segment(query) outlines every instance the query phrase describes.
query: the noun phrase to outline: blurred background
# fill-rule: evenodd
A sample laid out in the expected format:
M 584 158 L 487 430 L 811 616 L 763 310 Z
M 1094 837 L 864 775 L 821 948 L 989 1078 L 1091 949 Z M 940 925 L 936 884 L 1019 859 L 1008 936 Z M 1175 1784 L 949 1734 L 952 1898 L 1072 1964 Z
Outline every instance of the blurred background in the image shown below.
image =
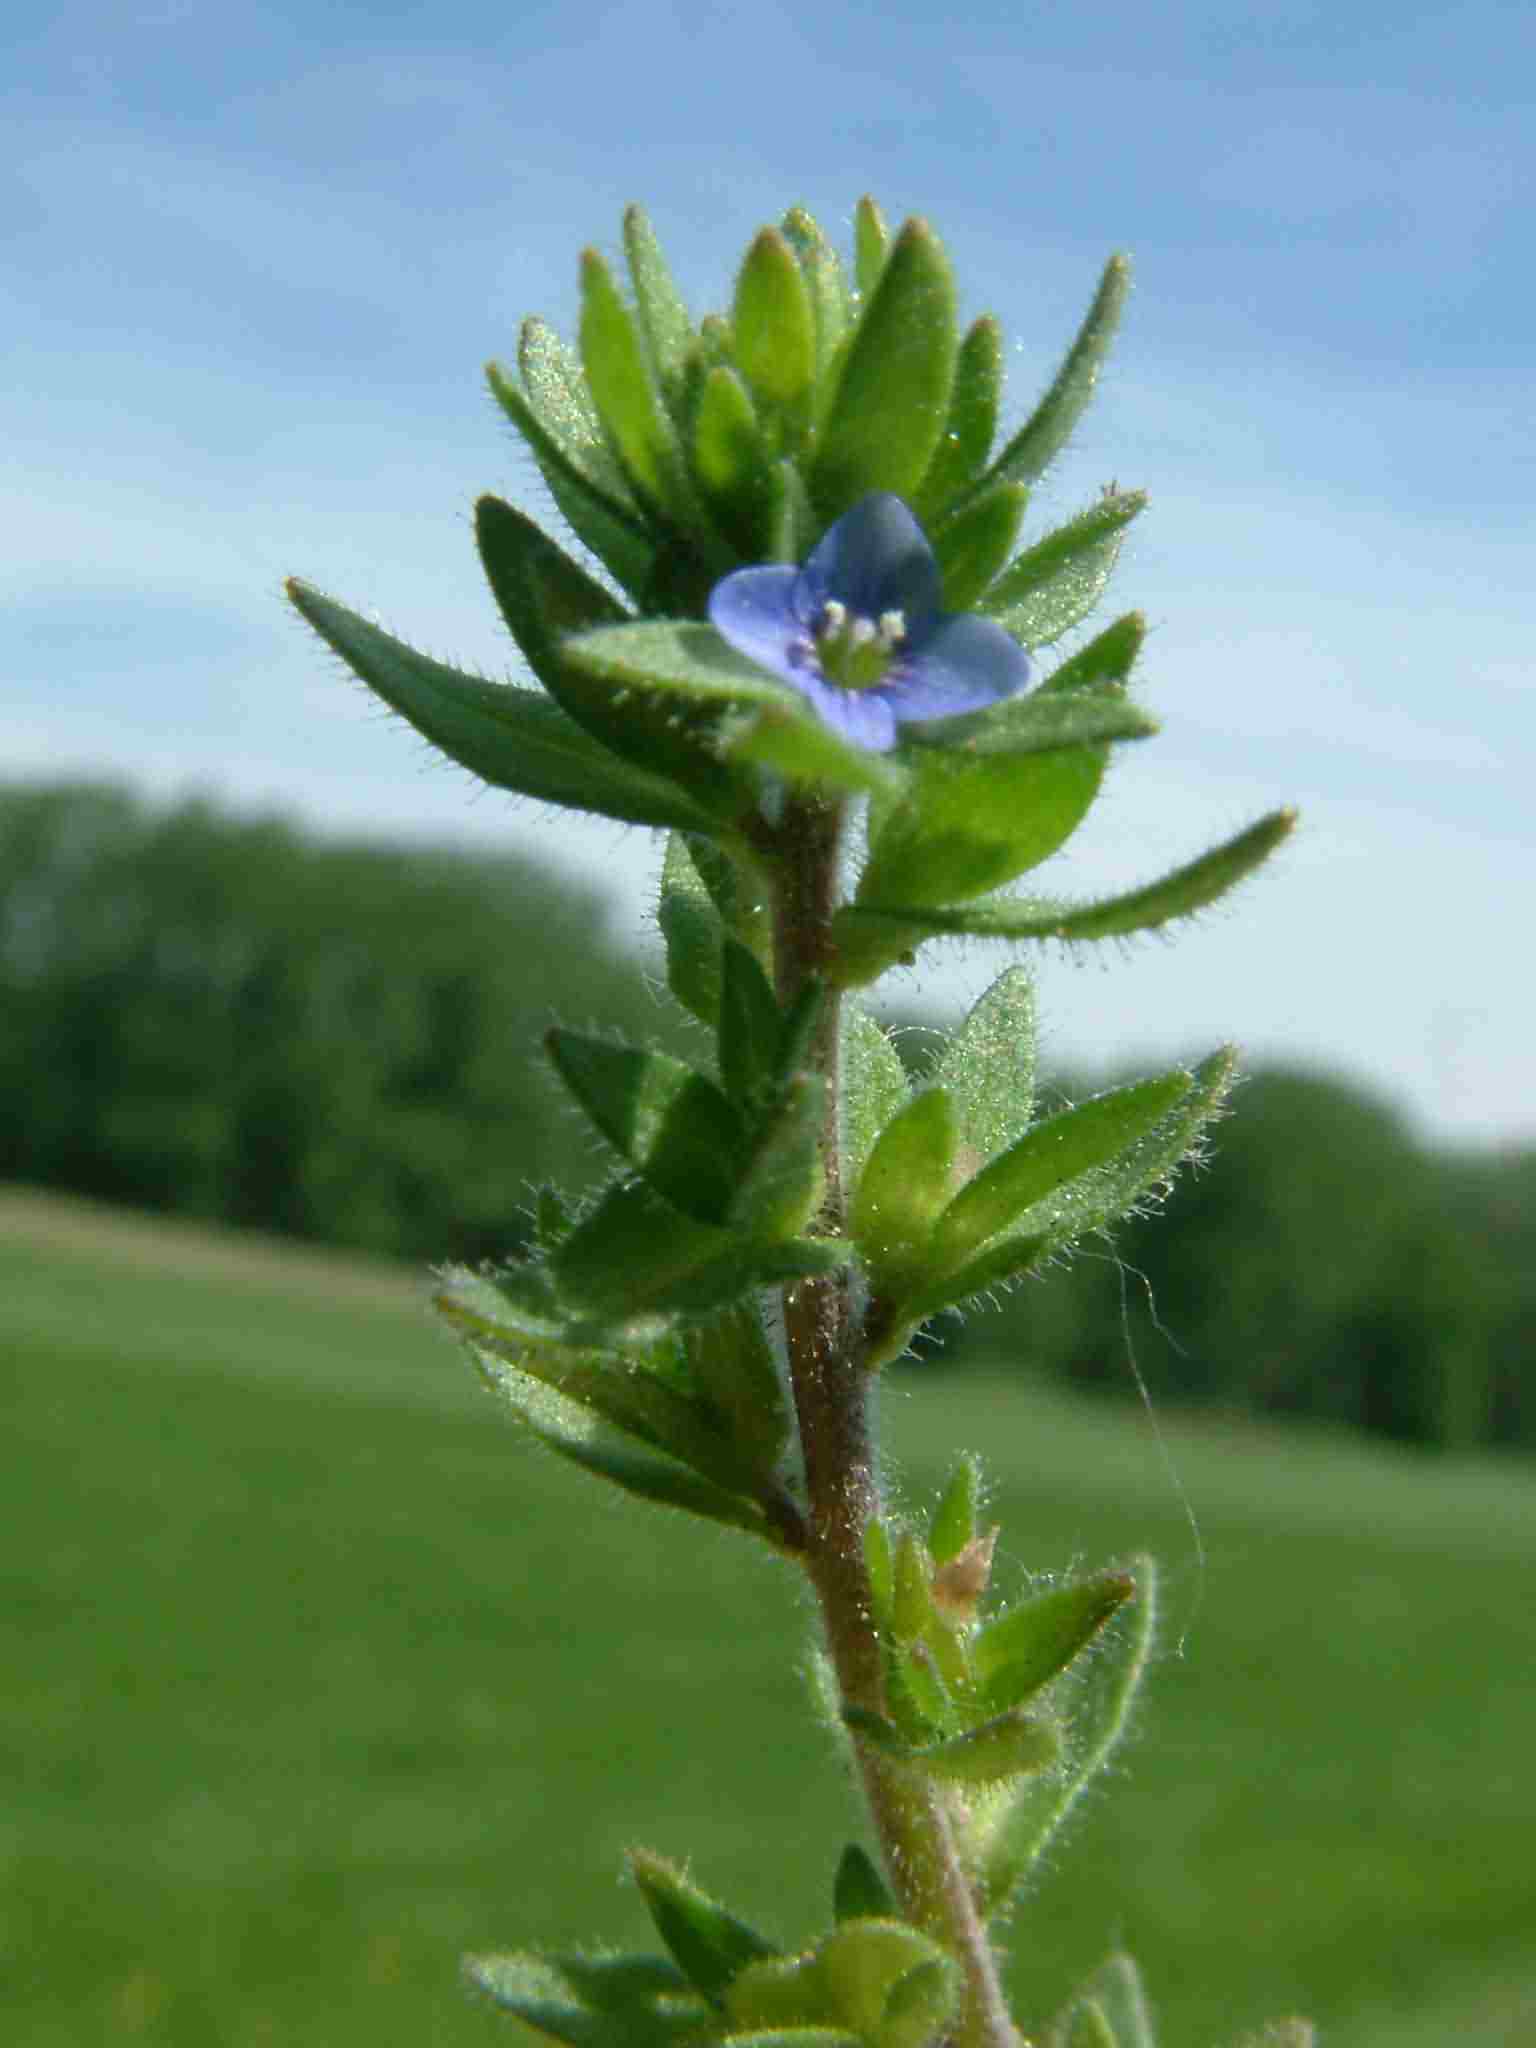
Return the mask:
M 1515 1733 L 1528 1709 L 1536 1383 L 1536 1055 L 1529 1020 L 1532 429 L 1529 94 L 1536 26 L 1513 2 L 1432 7 L 886 8 L 263 6 L 169 1 L 14 13 L 0 91 L 9 277 L 0 666 L 0 1244 L 25 1564 L 10 1602 L 5 2010 L 19 2042 L 478 2041 L 495 2023 L 456 2004 L 455 1947 L 639 1929 L 607 1875 L 632 1831 L 814 1924 L 797 1853 L 814 1837 L 828 1872 L 850 1816 L 782 1667 L 795 1618 L 722 1537 L 688 1617 L 673 1611 L 695 1539 L 599 1516 L 598 1562 L 574 1565 L 556 1531 L 591 1504 L 497 1434 L 417 1315 L 410 1272 L 515 1245 L 528 1181 L 600 1170 L 536 1065 L 549 1015 L 665 1035 L 647 907 L 658 850 L 643 833 L 551 816 L 475 787 L 381 714 L 284 610 L 280 580 L 296 572 L 435 653 L 498 676 L 514 663 L 475 564 L 468 509 L 481 489 L 545 508 L 479 377 L 531 311 L 572 332 L 579 246 L 615 247 L 623 204 L 643 201 L 696 308 L 720 306 L 754 228 L 801 200 L 838 236 L 864 190 L 947 237 L 967 312 L 1001 316 L 1015 419 L 1048 379 L 1111 248 L 1130 250 L 1140 283 L 1098 404 L 1039 495 L 1031 532 L 1088 503 L 1110 479 L 1151 492 L 1111 597 L 1154 622 L 1140 683 L 1165 732 L 1122 756 L 1090 828 L 1047 880 L 1069 894 L 1134 884 L 1290 800 L 1304 828 L 1268 873 L 1172 943 L 1038 962 L 1048 1070 L 1065 1094 L 1235 1037 L 1250 1069 L 1211 1163 L 1155 1218 L 982 1318 L 938 1328 L 892 1404 L 923 1460 L 963 1424 L 995 1446 L 1020 1571 L 1150 1543 L 1174 1555 L 1196 1634 L 1166 1675 L 1183 1717 L 1171 1746 L 1153 1707 L 1125 1823 L 1107 1800 L 1047 1882 L 1020 1967 L 1043 2010 L 1111 1933 L 1145 1949 L 1178 2039 L 1310 2003 L 1344 2047 L 1528 2039 L 1536 2028 L 1536 1904 L 1520 1843 L 1536 1816 Z M 710 1684 L 746 1613 L 767 1648 L 734 1671 L 785 1759 L 754 1824 L 698 1834 L 736 1789 L 668 1749 L 679 1691 Z M 894 1019 L 951 1017 L 1003 962 L 979 950 L 892 979 Z M 612 1670 L 625 1678 L 633 1725 L 614 1736 Z

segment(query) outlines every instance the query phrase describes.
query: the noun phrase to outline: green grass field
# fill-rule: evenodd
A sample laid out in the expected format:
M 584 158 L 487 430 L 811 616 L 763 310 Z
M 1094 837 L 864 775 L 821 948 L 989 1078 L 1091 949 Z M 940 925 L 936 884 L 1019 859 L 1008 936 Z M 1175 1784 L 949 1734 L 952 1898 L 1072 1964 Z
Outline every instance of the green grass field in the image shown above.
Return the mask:
M 515 2038 L 513 2026 L 461 1999 L 455 1969 L 462 1949 L 593 1939 L 648 1946 L 641 1906 L 615 1876 L 627 1843 L 661 1848 L 789 1941 L 813 1931 L 854 1809 L 807 1704 L 799 1591 L 745 1540 L 624 1504 L 527 1448 L 425 1319 L 414 1284 L 391 1271 L 15 1195 L 0 1197 L 6 1530 L 0 1725 L 6 1772 L 0 2040 L 25 2048 L 116 2042 L 452 2048 Z M 1329 2048 L 1507 2048 L 1536 2041 L 1536 1478 L 1529 1466 L 1432 1462 L 1329 1439 L 1167 1425 L 1167 1458 L 1143 1417 L 1063 1404 L 1000 1378 L 908 1378 L 887 1397 L 887 1434 L 917 1497 L 938 1487 L 953 1447 L 983 1447 L 1005 1529 L 1003 1578 L 1151 1547 L 1170 1568 L 1170 1629 L 1136 1740 L 1013 1927 L 1021 2007 L 1039 2013 L 1114 1940 L 1142 1957 L 1170 2048 L 1207 2048 L 1268 2016 L 1310 2010 Z

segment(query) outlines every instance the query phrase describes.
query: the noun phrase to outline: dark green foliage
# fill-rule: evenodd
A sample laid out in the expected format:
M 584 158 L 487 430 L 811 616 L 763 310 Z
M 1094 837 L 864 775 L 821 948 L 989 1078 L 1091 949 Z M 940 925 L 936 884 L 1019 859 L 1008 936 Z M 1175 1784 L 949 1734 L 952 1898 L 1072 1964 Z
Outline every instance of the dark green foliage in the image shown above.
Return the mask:
M 525 858 L 316 840 L 281 820 L 239 820 L 201 802 L 160 811 L 111 786 L 68 785 L 0 791 L 0 1128 L 6 1175 L 126 1202 L 416 1258 L 505 1254 L 525 1236 L 530 1184 L 590 1173 L 589 1155 L 532 1044 L 552 1015 L 624 1017 L 653 1032 L 656 1006 L 624 975 L 599 896 Z M 551 947 L 551 930 L 580 942 Z

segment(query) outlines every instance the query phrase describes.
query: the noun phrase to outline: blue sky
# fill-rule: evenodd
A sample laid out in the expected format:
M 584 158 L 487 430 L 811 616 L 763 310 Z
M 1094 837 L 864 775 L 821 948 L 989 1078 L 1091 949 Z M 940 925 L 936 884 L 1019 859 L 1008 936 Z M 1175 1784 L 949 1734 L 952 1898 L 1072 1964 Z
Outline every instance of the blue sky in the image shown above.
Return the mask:
M 1049 373 L 1111 248 L 1131 250 L 1139 287 L 1101 402 L 1037 500 L 1042 516 L 1076 510 L 1110 477 L 1152 492 L 1115 593 L 1153 619 L 1142 691 L 1166 722 L 1160 739 L 1122 754 L 1101 808 L 1055 879 L 1067 890 L 1142 879 L 1285 800 L 1301 803 L 1306 830 L 1268 874 L 1175 942 L 1042 963 L 1049 1048 L 1059 1061 L 1123 1061 L 1237 1038 L 1254 1054 L 1340 1064 L 1375 1083 L 1428 1133 L 1479 1140 L 1536 1136 L 1528 908 L 1536 885 L 1532 371 L 1536 297 L 1530 253 L 1536 18 L 1525 5 L 1066 6 L 778 5 L 279 5 L 117 0 L 11 15 L 0 100 L 7 270 L 0 775 L 121 772 L 164 794 L 200 788 L 342 828 L 559 845 L 638 908 L 656 851 L 642 834 L 566 823 L 475 789 L 347 687 L 279 601 L 281 577 L 296 571 L 442 655 L 505 674 L 512 659 L 474 565 L 468 509 L 483 488 L 536 503 L 533 478 L 485 396 L 479 369 L 535 310 L 570 331 L 578 247 L 615 244 L 623 204 L 645 203 L 697 308 L 721 305 L 750 232 L 798 199 L 841 232 L 860 193 L 929 217 L 949 241 L 969 311 L 996 310 L 1010 337 L 1010 395 L 1021 412 Z M 978 951 L 892 988 L 902 1000 L 952 1001 L 1004 963 Z

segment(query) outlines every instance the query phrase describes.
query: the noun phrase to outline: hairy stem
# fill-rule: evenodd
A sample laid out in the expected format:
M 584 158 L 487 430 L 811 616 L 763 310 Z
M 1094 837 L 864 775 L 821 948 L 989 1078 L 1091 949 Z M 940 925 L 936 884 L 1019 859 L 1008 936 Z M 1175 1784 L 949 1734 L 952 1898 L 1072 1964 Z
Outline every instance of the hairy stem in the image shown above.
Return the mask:
M 884 1712 L 884 1673 L 865 1554 L 865 1529 L 881 1508 L 870 1421 L 870 1376 L 863 1366 L 856 1305 L 849 1276 L 839 1272 L 793 1285 L 785 1293 L 786 1336 L 805 1467 L 808 1509 L 803 1557 L 820 1603 L 827 1646 L 844 1705 Z M 956 2048 L 1019 2048 L 986 1934 L 959 1860 L 948 1802 L 942 1790 L 855 1738 L 865 1791 L 893 1886 L 906 1916 L 957 1956 L 967 1992 L 953 2038 Z M 792 798 L 780 823 L 774 942 L 779 999 L 787 1005 L 810 977 L 832 964 L 831 919 L 837 904 L 840 806 Z M 842 1228 L 845 1194 L 838 1177 L 838 1006 L 828 1001 L 814 1057 L 827 1080 L 827 1192 L 821 1226 L 832 1233 Z

